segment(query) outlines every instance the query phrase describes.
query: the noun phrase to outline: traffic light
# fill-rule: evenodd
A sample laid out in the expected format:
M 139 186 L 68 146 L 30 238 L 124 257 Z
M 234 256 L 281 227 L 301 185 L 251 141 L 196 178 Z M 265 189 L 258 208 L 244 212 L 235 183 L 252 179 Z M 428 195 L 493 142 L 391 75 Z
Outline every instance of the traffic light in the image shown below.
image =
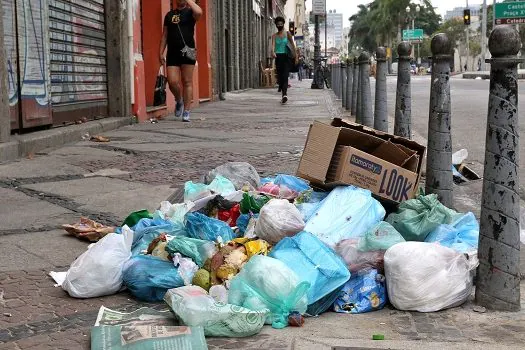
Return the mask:
M 293 35 L 295 36 L 297 33 L 297 28 L 295 27 L 295 23 L 294 21 L 290 21 L 289 24 L 289 32 Z
M 470 9 L 464 9 L 464 16 L 463 14 L 464 24 L 466 25 L 470 25 L 471 23 L 471 16 Z

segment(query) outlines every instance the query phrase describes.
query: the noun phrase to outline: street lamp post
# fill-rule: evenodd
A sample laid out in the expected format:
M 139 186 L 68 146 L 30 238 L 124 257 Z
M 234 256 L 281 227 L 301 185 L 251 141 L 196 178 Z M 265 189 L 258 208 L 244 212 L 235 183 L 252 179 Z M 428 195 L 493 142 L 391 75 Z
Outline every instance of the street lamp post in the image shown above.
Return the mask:
M 414 14 L 412 17 L 412 31 L 414 34 L 415 30 L 415 19 L 416 17 L 419 13 L 421 9 L 419 5 L 416 5 Z M 420 64 L 420 45 L 418 41 L 417 48 L 417 58 L 416 56 L 418 67 Z M 406 7 L 407 16 L 410 17 L 411 11 L 412 13 L 412 8 L 409 6 Z M 414 45 L 412 45 L 412 50 L 413 54 L 415 54 L 415 50 L 413 48 Z M 407 29 L 409 29 L 409 23 L 407 20 Z

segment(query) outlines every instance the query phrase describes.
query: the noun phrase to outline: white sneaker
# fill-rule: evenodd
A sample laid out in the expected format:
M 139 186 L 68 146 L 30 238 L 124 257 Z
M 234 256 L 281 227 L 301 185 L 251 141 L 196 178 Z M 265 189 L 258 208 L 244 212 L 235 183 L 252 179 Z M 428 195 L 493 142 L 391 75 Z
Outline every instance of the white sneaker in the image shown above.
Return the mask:
M 283 96 L 281 102 L 282 104 L 286 104 L 288 100 L 288 98 L 285 94 L 285 96 Z
M 185 122 L 190 122 L 190 111 L 184 111 L 182 117 L 182 121 Z

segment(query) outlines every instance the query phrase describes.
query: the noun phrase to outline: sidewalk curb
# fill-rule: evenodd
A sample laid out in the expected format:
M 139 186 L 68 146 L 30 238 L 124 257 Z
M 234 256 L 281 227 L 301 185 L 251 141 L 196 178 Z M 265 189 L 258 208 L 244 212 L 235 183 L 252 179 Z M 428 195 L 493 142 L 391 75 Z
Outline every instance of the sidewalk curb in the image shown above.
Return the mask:
M 6 143 L 0 143 L 0 162 L 5 162 L 15 160 L 26 156 L 31 153 L 35 153 L 47 148 L 56 147 L 70 143 L 80 141 L 83 135 L 87 133 L 91 134 L 95 134 L 112 130 L 131 124 L 131 118 L 120 118 L 114 117 L 88 122 L 84 124 L 67 126 L 23 135 L 12 136 L 10 141 Z

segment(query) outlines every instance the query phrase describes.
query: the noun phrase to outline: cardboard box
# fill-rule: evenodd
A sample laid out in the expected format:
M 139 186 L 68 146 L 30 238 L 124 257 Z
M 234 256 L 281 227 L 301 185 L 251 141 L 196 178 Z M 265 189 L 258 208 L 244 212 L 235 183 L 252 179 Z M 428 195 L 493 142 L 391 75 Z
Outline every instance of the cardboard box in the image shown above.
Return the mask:
M 330 188 L 343 184 L 349 184 L 370 190 L 373 194 L 382 199 L 398 203 L 413 198 L 417 195 L 422 163 L 427 148 L 413 141 L 385 133 L 357 124 L 339 119 L 334 119 L 326 122 L 315 121 L 311 126 L 298 170 L 297 175 L 308 180 L 314 185 L 324 188 Z

